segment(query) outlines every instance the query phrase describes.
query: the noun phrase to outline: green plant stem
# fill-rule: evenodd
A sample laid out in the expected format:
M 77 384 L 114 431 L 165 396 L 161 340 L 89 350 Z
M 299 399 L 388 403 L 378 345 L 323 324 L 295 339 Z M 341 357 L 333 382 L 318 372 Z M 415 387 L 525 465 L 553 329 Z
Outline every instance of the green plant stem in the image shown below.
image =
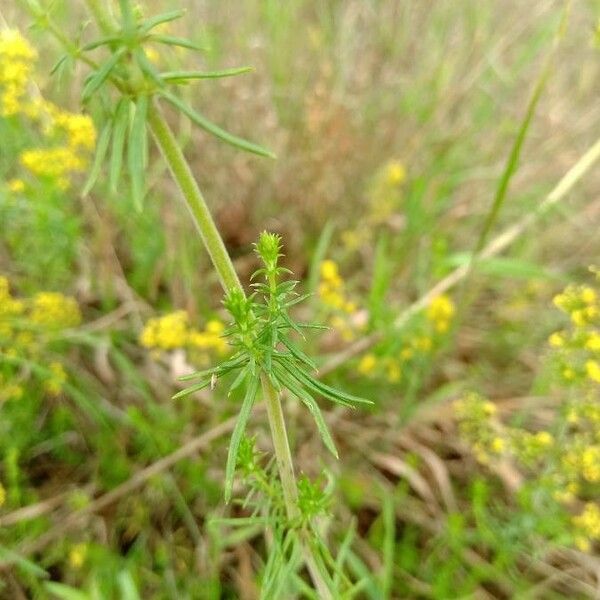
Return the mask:
M 156 104 L 152 103 L 148 112 L 148 122 L 157 144 L 179 189 L 213 263 L 225 292 L 236 288 L 245 293 L 204 198 L 172 131 Z M 273 445 L 284 497 L 288 519 L 293 523 L 300 515 L 297 487 L 284 417 L 280 400 L 277 393 L 267 376 L 263 374 L 261 380 L 264 398 L 267 410 Z M 309 543 L 306 530 L 299 531 L 307 568 L 321 599 L 328 600 L 332 598 L 331 593 L 321 574 Z
M 93 16 L 100 30 L 105 34 L 111 34 L 115 29 L 114 21 L 107 9 L 104 0 L 100 2 L 97 0 L 85 0 L 86 5 Z
M 157 106 L 153 103 L 148 110 L 148 122 L 157 143 L 168 165 L 172 175 L 179 188 L 184 200 L 213 263 L 223 287 L 226 292 L 236 288 L 243 292 L 241 284 L 209 209 L 174 135 Z
M 284 417 L 280 400 L 276 391 L 266 375 L 262 373 L 261 381 L 266 408 L 273 441 L 276 459 L 283 490 L 284 499 L 289 520 L 296 520 L 300 515 L 297 488 Z

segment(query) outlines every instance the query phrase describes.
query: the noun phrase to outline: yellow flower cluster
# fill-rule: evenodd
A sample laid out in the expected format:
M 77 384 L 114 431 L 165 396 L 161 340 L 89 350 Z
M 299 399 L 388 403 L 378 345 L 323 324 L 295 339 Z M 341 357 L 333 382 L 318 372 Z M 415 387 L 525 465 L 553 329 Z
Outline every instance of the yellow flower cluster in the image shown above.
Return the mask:
M 374 230 L 381 225 L 389 223 L 390 218 L 398 208 L 402 199 L 402 187 L 406 179 L 406 171 L 402 162 L 396 159 L 392 159 L 380 168 L 375 175 L 368 190 L 368 212 L 361 220 L 359 226 L 343 231 L 342 240 L 347 249 L 354 250 L 370 242 L 373 236 Z
M 451 298 L 446 295 L 440 295 L 433 299 L 430 303 L 426 311 L 426 317 L 433 325 L 436 331 L 440 333 L 445 333 L 449 329 L 451 321 L 455 313 L 455 306 Z
M 424 356 L 433 350 L 434 346 L 433 339 L 426 335 L 414 335 L 406 341 L 400 351 L 382 356 L 378 356 L 374 353 L 365 354 L 358 363 L 357 370 L 361 375 L 384 377 L 390 383 L 397 383 L 401 381 L 403 373 L 410 369 L 410 363 L 415 360 Z
M 328 309 L 334 313 L 330 319 L 330 324 L 342 337 L 346 341 L 351 341 L 355 336 L 357 330 L 362 329 L 357 319 L 358 308 L 357 304 L 350 299 L 345 289 L 345 283 L 339 272 L 339 268 L 337 263 L 331 259 L 323 260 L 320 266 L 320 281 L 318 289 L 318 295 L 323 305 Z
M 9 117 L 20 112 L 37 54 L 24 37 L 16 30 L 9 29 L 0 33 L 0 116 Z
M 547 489 L 560 504 L 573 504 L 578 499 L 583 500 L 600 497 L 600 403 L 598 399 L 598 386 L 600 375 L 596 370 L 599 353 L 598 342 L 598 290 L 590 286 L 570 286 L 555 298 L 556 307 L 570 316 L 570 328 L 552 334 L 549 339 L 558 370 L 562 377 L 559 391 L 564 399 L 552 427 L 556 437 L 549 431 L 530 432 L 525 426 L 507 426 L 493 417 L 494 412 L 482 397 L 471 395 L 454 403 L 461 434 L 471 445 L 476 456 L 482 463 L 489 463 L 495 454 L 509 457 L 529 474 L 533 486 Z M 582 550 L 588 550 L 593 542 L 600 540 L 600 506 L 588 502 L 584 511 L 572 519 L 577 533 L 574 541 Z
M 22 358 L 28 360 L 34 359 L 39 363 L 43 362 L 44 345 L 52 341 L 44 334 L 53 333 L 80 325 L 81 315 L 77 302 L 72 298 L 56 292 L 39 292 L 30 298 L 18 299 L 11 294 L 8 279 L 0 275 L 0 353 L 14 359 Z M 67 375 L 61 362 L 51 362 L 48 367 L 48 375 L 42 379 L 44 389 L 49 395 L 58 396 L 67 380 Z M 10 378 L 16 374 L 10 371 L 0 377 L 0 402 L 20 399 L 24 393 L 24 386 Z
M 202 331 L 190 326 L 188 314 L 180 310 L 163 316 L 149 319 L 139 337 L 140 344 L 146 348 L 158 351 L 168 351 L 180 348 L 187 350 L 193 362 L 203 364 L 207 362 L 211 355 L 223 355 L 229 353 L 229 347 L 223 335 L 224 326 L 221 321 L 214 319 L 208 321 Z
M 339 273 L 339 267 L 335 261 L 329 259 L 322 261 L 320 268 L 320 282 L 318 290 L 319 296 L 323 303 L 329 307 L 348 313 L 352 313 L 356 311 L 356 304 L 348 299 L 344 289 L 344 282 Z
M 506 438 L 499 433 L 499 425 L 494 418 L 497 412 L 496 405 L 475 393 L 471 393 L 460 399 L 455 401 L 453 405 L 454 411 L 459 422 L 460 435 L 470 443 L 476 459 L 483 464 L 489 463 L 492 455 L 502 454 L 506 448 Z
M 187 343 L 189 327 L 189 319 L 186 311 L 177 311 L 164 316 L 150 319 L 146 324 L 139 338 L 142 346 L 150 349 L 171 350 L 177 348 L 184 347 Z
M 49 395 L 55 397 L 60 394 L 67 380 L 67 375 L 62 364 L 58 362 L 52 362 L 49 366 L 50 376 L 44 383 L 44 388 Z
M 588 285 L 570 285 L 561 293 L 554 298 L 555 305 L 570 317 L 570 327 L 566 330 L 555 332 L 549 337 L 549 343 L 556 351 L 560 373 L 565 381 L 576 384 L 585 381 L 592 384 L 600 384 L 600 294 L 598 289 Z
M 32 323 L 49 328 L 65 329 L 78 326 L 81 322 L 81 315 L 78 304 L 74 298 L 66 296 L 58 292 L 39 292 L 33 296 L 30 302 L 30 308 L 29 319 Z
M 578 547 L 583 551 L 590 551 L 592 541 L 600 541 L 600 507 L 597 503 L 588 502 L 581 513 L 573 518 L 573 523 L 578 533 L 576 540 Z
M 31 77 L 37 53 L 18 31 L 8 30 L 0 34 L 0 116 L 11 116 L 22 115 L 38 128 L 44 139 L 43 147 L 28 149 L 22 152 L 19 158 L 21 166 L 37 177 L 48 179 L 63 189 L 69 187 L 71 175 L 85 171 L 96 142 L 96 130 L 90 116 L 67 112 L 41 97 L 30 98 L 27 87 L 34 87 Z M 14 178 L 9 184 L 9 190 L 15 193 L 21 193 L 25 188 L 24 181 Z

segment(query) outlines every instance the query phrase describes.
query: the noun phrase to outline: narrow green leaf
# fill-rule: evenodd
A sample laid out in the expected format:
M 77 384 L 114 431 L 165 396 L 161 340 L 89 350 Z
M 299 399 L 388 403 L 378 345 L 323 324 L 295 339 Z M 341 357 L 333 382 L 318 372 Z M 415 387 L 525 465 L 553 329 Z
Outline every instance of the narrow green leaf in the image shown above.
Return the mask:
M 383 493 L 382 498 L 383 505 L 382 516 L 384 533 L 383 542 L 383 571 L 381 575 L 381 584 L 385 598 L 390 597 L 392 590 L 394 566 L 395 541 L 396 529 L 393 496 Z
M 286 348 L 291 352 L 294 357 L 308 366 L 314 370 L 318 369 L 316 363 L 289 339 L 284 335 L 281 336 L 281 341 Z
M 130 100 L 126 98 L 121 98 L 118 103 L 115 111 L 111 152 L 111 158 L 109 172 L 109 184 L 112 194 L 116 193 L 122 167 L 124 146 L 129 123 Z
M 42 568 L 32 561 L 24 557 L 10 549 L 4 546 L 0 545 L 0 559 L 2 560 L 3 566 L 8 566 L 10 564 L 18 566 L 24 573 L 40 578 L 48 577 L 48 573 Z
M 307 373 L 292 364 L 286 359 L 281 359 L 287 368 L 288 372 L 301 381 L 315 389 L 319 390 L 320 394 L 334 401 L 338 401 L 350 406 L 357 404 L 365 404 L 372 405 L 372 401 L 350 394 L 327 385 L 311 376 Z
M 50 75 L 54 75 L 70 57 L 68 54 L 65 54 L 54 64 L 50 71 Z
M 60 583 L 52 582 L 47 582 L 43 585 L 50 593 L 62 600 L 90 600 L 89 595 L 74 588 Z
M 98 139 L 94 160 L 89 176 L 82 191 L 82 195 L 83 197 L 87 196 L 95 184 L 99 176 L 107 151 L 110 138 L 112 125 L 109 120 L 103 128 Z
M 225 502 L 229 503 L 231 496 L 239 446 L 247 424 L 258 388 L 258 378 L 251 378 L 249 382 L 245 397 L 230 441 L 226 466 L 225 479 Z
M 181 47 L 197 51 L 202 51 L 206 49 L 202 47 L 185 38 L 170 35 L 156 34 L 152 34 L 148 36 L 148 40 L 154 42 L 163 44 L 168 45 Z
M 148 76 L 159 88 L 165 86 L 161 75 L 148 58 L 143 49 L 137 48 L 133 53 L 137 63 L 142 72 Z
M 292 379 L 283 368 L 277 365 L 275 371 L 282 384 L 286 386 L 290 392 L 299 398 L 307 407 L 311 413 L 314 419 L 322 439 L 325 445 L 336 458 L 339 459 L 339 455 L 329 429 L 326 424 L 320 409 L 314 398 Z
M 186 104 L 175 95 L 163 89 L 160 93 L 163 97 L 186 115 L 194 123 L 209 133 L 236 147 L 246 151 L 275 159 L 275 155 L 268 150 L 260 146 L 231 134 L 221 128 L 204 117 Z
M 82 94 L 82 102 L 84 103 L 88 101 L 93 93 L 101 86 L 110 74 L 112 70 L 124 54 L 126 50 L 123 48 L 119 48 L 108 60 L 103 63 L 100 67 L 89 79 L 85 85 Z
M 228 395 L 231 395 L 233 391 L 239 387 L 242 383 L 248 374 L 249 370 L 248 366 L 241 370 L 229 388 Z
M 120 592 L 120 596 L 121 600 L 141 600 L 137 587 L 130 572 L 123 570 L 117 575 L 117 579 Z
M 118 36 L 107 36 L 98 39 L 83 46 L 81 51 L 90 51 L 102 46 L 107 45 L 121 41 L 121 38 Z
M 234 68 L 204 72 L 198 71 L 174 71 L 164 72 L 160 75 L 163 81 L 171 83 L 186 83 L 193 80 L 211 79 L 229 77 L 235 76 L 253 71 L 252 67 L 247 66 L 245 67 Z
M 187 396 L 203 389 L 210 385 L 210 379 L 207 380 L 200 383 L 189 387 L 173 395 L 172 398 L 174 400 Z
M 154 16 L 149 18 L 142 23 L 140 30 L 142 33 L 146 33 L 159 25 L 164 23 L 173 21 L 180 18 L 185 15 L 186 11 L 185 9 L 178 9 L 176 10 L 168 11 Z
M 141 212 L 143 207 L 145 166 L 144 163 L 144 153 L 146 133 L 146 121 L 148 105 L 148 96 L 141 96 L 138 100 L 135 106 L 135 112 L 133 117 L 127 150 L 128 166 L 131 183 L 131 191 L 135 207 L 138 212 Z

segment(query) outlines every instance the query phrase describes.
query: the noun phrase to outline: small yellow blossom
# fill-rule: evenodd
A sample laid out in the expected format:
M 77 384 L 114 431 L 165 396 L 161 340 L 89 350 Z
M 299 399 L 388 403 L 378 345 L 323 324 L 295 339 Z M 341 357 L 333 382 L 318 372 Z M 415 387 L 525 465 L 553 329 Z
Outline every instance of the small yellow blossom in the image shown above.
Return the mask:
M 52 396 L 58 396 L 61 392 L 67 380 L 67 375 L 62 364 L 58 362 L 52 362 L 49 366 L 50 374 L 49 378 L 44 383 L 44 387 L 47 393 Z
M 505 450 L 506 444 L 505 440 L 503 438 L 497 437 L 492 440 L 491 447 L 491 449 L 496 453 L 500 454 L 501 453 Z
M 9 191 L 13 193 L 22 193 L 25 189 L 25 183 L 20 179 L 12 179 L 7 182 L 7 183 Z
M 446 295 L 440 295 L 433 299 L 428 306 L 426 313 L 427 319 L 432 322 L 436 330 L 440 333 L 446 332 L 449 328 L 450 322 L 455 313 L 455 306 L 452 300 Z
M 389 185 L 393 186 L 397 186 L 403 183 L 406 177 L 406 171 L 404 165 L 400 161 L 394 160 L 389 162 L 386 166 L 386 180 Z
M 88 548 L 86 543 L 80 543 L 75 545 L 70 549 L 69 554 L 69 564 L 72 568 L 77 569 L 81 568 L 85 562 L 87 556 Z
M 598 361 L 594 360 L 588 360 L 585 364 L 586 373 L 588 378 L 596 383 L 600 383 L 600 365 Z
M 564 336 L 561 333 L 557 332 L 553 332 L 548 339 L 550 346 L 555 347 L 560 347 L 564 346 L 565 342 Z
M 377 362 L 375 355 L 370 353 L 363 356 L 360 361 L 357 368 L 358 372 L 364 375 L 368 375 L 372 373 L 375 369 Z
M 0 506 L 1 508 L 4 504 L 6 500 L 6 491 L 2 484 L 0 482 Z
M 592 541 L 596 541 L 600 540 L 600 507 L 596 503 L 588 502 L 585 506 L 583 511 L 578 515 L 573 517 L 573 524 L 580 533 L 576 541 L 579 548 L 584 551 L 589 551 Z

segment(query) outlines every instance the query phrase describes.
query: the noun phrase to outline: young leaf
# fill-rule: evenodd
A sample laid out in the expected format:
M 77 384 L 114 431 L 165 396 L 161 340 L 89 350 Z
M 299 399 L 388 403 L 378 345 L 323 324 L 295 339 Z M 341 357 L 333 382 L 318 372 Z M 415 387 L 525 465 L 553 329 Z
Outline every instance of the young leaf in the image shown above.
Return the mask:
M 180 83 L 187 83 L 190 81 L 195 80 L 221 78 L 235 76 L 253 71 L 253 67 L 243 67 L 204 72 L 196 71 L 174 71 L 164 72 L 160 75 L 163 81 L 177 84 Z
M 160 93 L 163 97 L 186 115 L 194 123 L 209 133 L 236 147 L 246 151 L 271 158 L 275 158 L 274 154 L 268 150 L 260 146 L 229 133 L 210 121 L 186 104 L 175 95 L 165 90 L 161 90 Z
M 205 50 L 205 49 L 189 40 L 188 39 L 170 35 L 154 34 L 148 35 L 148 40 L 151 41 L 163 44 L 181 47 L 197 51 L 201 51 Z
M 175 20 L 182 17 L 187 12 L 183 9 L 179 9 L 170 11 L 153 16 L 143 22 L 140 28 L 140 33 L 146 33 L 161 24 Z
M 82 102 L 84 103 L 88 101 L 93 93 L 102 85 L 109 75 L 112 70 L 124 54 L 126 50 L 123 48 L 119 48 L 108 60 L 103 63 L 100 67 L 88 80 L 82 92 Z
M 188 387 L 173 395 L 172 398 L 174 400 L 187 396 L 203 389 L 210 385 L 211 380 L 210 378 L 198 384 Z
M 113 194 L 117 192 L 117 187 L 122 167 L 124 145 L 129 122 L 129 115 L 130 101 L 126 98 L 121 98 L 118 103 L 115 111 L 111 153 L 111 159 L 109 171 L 109 183 L 110 189 Z
M 135 111 L 132 122 L 127 154 L 128 160 L 128 166 L 131 183 L 131 190 L 135 207 L 140 213 L 143 207 L 144 187 L 144 178 L 145 172 L 144 158 L 146 131 L 146 121 L 148 105 L 148 96 L 142 96 L 137 100 Z
M 249 382 L 245 397 L 230 441 L 226 466 L 225 481 L 225 502 L 229 503 L 231 496 L 239 446 L 247 424 L 258 388 L 258 378 L 251 378 Z
M 98 178 L 103 163 L 105 158 L 110 138 L 112 124 L 108 121 L 103 128 L 98 139 L 94 161 L 88 178 L 82 192 L 82 197 L 86 197 L 95 184 Z
M 311 413 L 314 419 L 322 439 L 325 445 L 334 456 L 339 460 L 339 456 L 335 444 L 318 405 L 312 396 L 299 385 L 295 383 L 293 379 L 286 373 L 282 367 L 276 366 L 275 372 L 280 381 L 287 387 L 289 391 L 301 400 L 307 407 Z

